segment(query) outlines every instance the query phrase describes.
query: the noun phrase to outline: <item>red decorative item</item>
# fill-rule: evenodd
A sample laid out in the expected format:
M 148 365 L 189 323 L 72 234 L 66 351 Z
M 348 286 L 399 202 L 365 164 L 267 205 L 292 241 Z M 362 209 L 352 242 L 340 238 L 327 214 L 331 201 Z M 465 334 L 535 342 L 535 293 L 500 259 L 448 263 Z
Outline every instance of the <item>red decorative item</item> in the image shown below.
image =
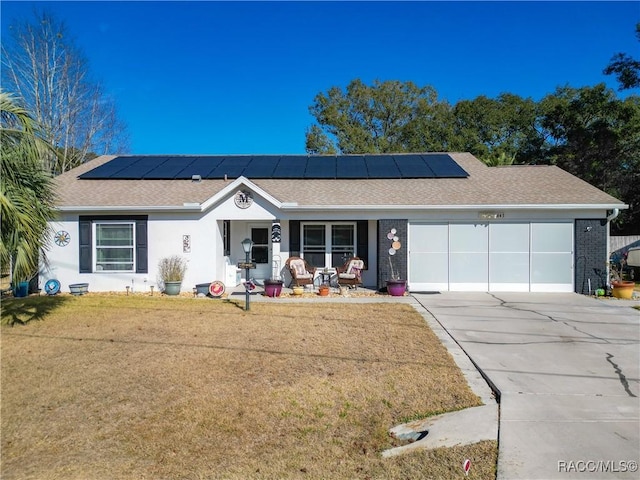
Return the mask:
M 209 286 L 209 293 L 214 297 L 220 297 L 225 291 L 225 287 L 223 283 L 219 281 L 213 281 Z

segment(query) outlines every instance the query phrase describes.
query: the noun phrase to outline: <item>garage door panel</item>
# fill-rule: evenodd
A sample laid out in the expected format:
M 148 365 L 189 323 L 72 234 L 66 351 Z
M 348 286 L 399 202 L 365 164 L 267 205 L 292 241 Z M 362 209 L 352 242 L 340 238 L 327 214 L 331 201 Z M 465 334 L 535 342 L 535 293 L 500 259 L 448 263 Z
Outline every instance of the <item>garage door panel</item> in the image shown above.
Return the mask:
M 449 289 L 448 265 L 448 249 L 449 237 L 447 224 L 411 224 L 409 230 L 410 247 L 409 252 L 409 286 L 412 291 L 445 291 Z
M 530 278 L 530 223 L 507 223 L 505 224 L 490 224 L 489 259 L 489 291 L 528 291 Z
M 446 284 L 448 281 L 448 261 L 446 253 L 411 253 L 412 266 L 410 276 L 410 283 L 433 283 Z
M 532 253 L 532 263 L 533 267 L 531 273 L 531 279 L 532 283 L 549 284 L 572 284 L 572 272 L 571 268 L 572 260 L 572 253 Z
M 489 267 L 490 277 L 490 283 L 529 283 L 529 252 L 517 253 L 492 253 L 490 255 L 490 263 Z
M 450 224 L 450 246 L 449 267 L 450 289 L 461 291 L 488 291 L 488 223 L 478 223 L 476 224 Z
M 450 281 L 453 283 L 482 283 L 487 284 L 488 260 L 486 253 L 450 253 Z
M 450 252 L 459 252 L 463 253 L 467 252 L 486 253 L 488 249 L 488 224 L 450 224 Z
M 573 222 L 558 222 L 556 223 L 532 223 L 531 272 L 531 291 L 540 292 L 573 292 Z

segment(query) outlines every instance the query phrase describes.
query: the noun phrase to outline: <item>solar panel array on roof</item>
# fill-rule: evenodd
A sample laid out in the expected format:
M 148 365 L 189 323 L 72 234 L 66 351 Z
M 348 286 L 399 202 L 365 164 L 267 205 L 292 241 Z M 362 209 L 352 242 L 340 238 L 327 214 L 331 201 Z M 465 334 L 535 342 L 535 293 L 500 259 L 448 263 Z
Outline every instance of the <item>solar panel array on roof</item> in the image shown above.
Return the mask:
M 229 156 L 124 156 L 118 157 L 79 176 L 80 179 L 119 179 L 123 180 L 138 179 L 191 179 L 193 175 L 200 175 L 202 179 L 216 179 L 244 177 L 256 179 L 388 179 L 411 178 L 468 178 L 468 173 L 457 164 L 449 154 L 423 154 L 384 154 L 331 156 L 315 155 L 263 155 L 251 156 L 247 155 Z

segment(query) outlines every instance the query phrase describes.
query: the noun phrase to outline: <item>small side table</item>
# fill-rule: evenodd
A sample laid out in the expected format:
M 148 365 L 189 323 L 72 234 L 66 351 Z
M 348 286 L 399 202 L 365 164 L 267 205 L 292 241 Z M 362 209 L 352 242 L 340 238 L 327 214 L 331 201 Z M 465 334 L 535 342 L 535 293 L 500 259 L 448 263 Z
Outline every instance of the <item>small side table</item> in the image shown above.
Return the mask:
M 336 276 L 337 272 L 335 268 L 330 268 L 326 270 L 324 269 L 319 270 L 318 272 L 321 280 L 321 284 L 325 284 L 329 286 L 330 288 L 332 287 L 331 282 L 332 277 Z

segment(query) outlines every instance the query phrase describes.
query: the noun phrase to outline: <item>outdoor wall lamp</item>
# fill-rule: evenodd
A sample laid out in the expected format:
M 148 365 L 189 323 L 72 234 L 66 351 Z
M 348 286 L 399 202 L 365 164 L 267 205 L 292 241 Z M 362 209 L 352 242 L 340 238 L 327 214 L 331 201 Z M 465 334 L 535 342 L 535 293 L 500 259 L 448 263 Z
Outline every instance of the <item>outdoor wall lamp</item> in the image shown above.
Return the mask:
M 248 256 L 251 252 L 254 242 L 249 238 L 245 238 L 241 243 L 243 250 L 245 253 L 247 262 L 251 261 L 250 260 L 249 256 Z
M 250 277 L 249 279 L 251 264 L 251 253 L 254 243 L 250 238 L 245 238 L 241 243 L 243 250 L 245 253 L 245 261 L 244 265 L 245 269 L 245 290 L 246 302 L 245 309 L 247 312 L 250 308 Z

